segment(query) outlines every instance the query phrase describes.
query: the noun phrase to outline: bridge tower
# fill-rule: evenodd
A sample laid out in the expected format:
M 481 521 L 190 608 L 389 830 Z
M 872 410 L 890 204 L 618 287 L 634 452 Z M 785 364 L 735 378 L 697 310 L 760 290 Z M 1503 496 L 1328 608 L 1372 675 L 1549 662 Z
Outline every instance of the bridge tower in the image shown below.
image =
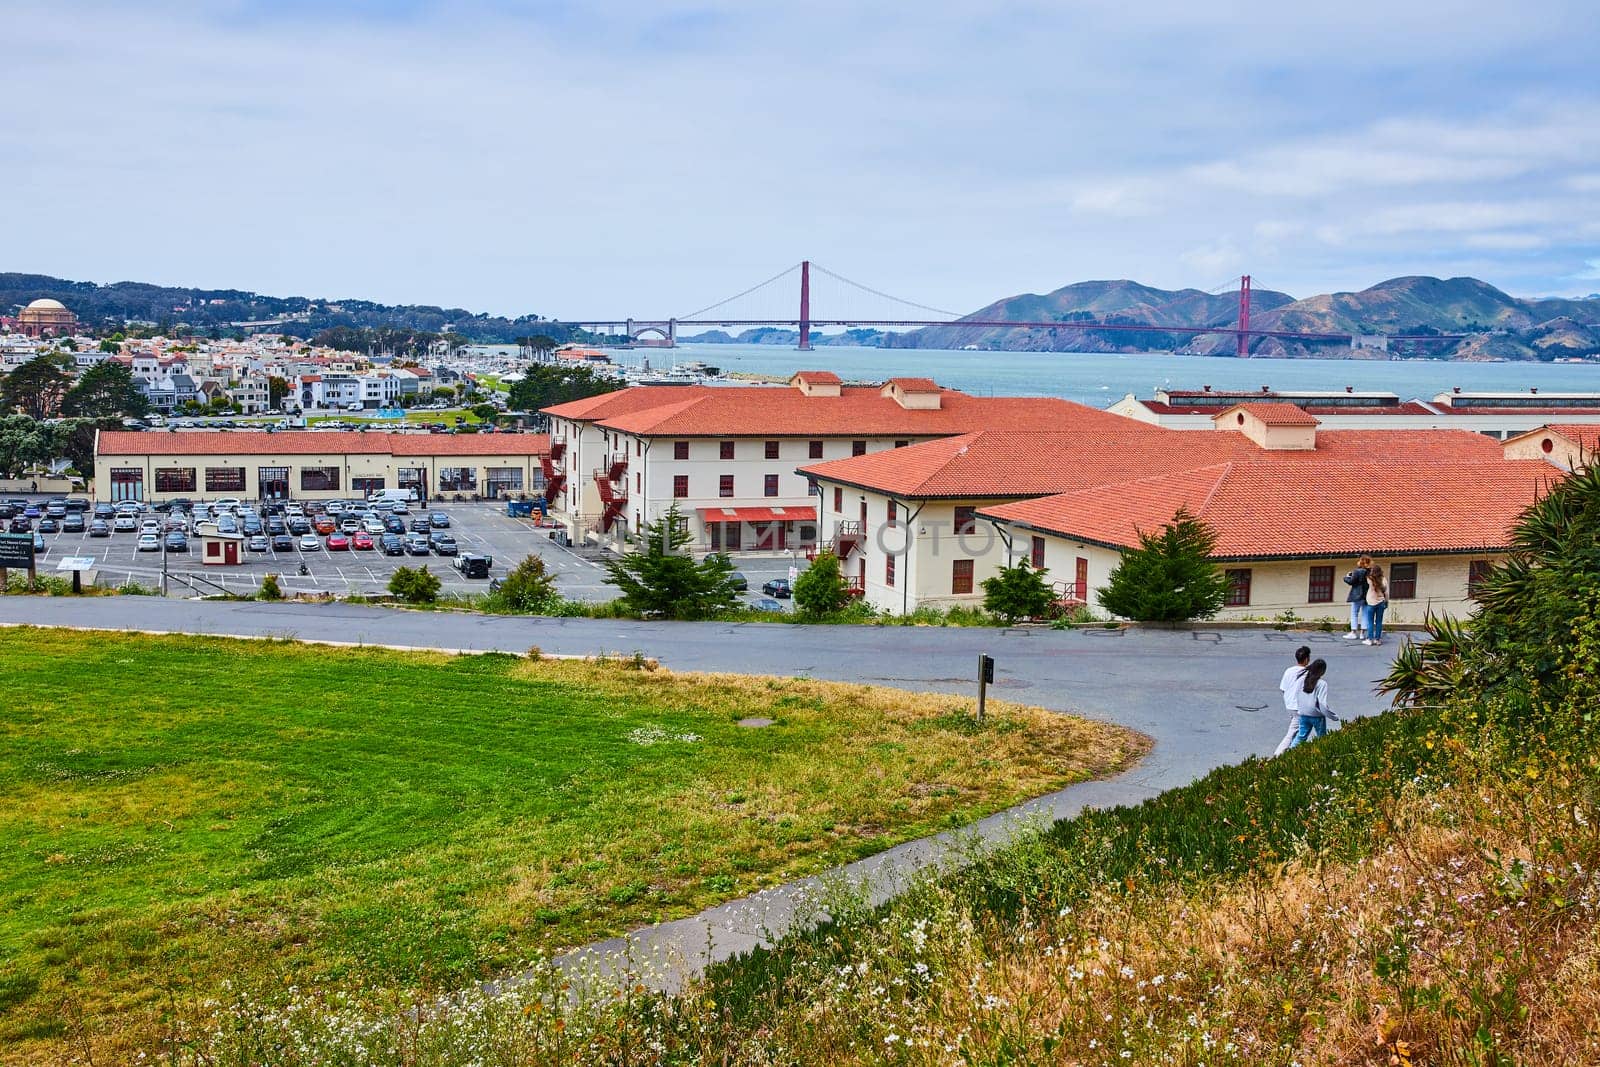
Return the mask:
M 798 351 L 812 351 L 810 336 L 810 263 L 807 259 L 801 263 L 800 288 L 799 334 Z
M 1249 356 L 1249 336 L 1251 297 L 1251 277 L 1245 274 L 1241 279 L 1239 295 L 1238 333 L 1236 337 L 1236 356 L 1241 358 Z

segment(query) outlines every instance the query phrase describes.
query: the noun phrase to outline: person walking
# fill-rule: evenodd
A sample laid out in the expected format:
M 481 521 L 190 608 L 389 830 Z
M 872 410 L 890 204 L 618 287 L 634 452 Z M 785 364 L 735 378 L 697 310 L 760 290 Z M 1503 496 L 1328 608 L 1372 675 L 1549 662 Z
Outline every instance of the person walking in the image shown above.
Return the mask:
M 1367 581 L 1368 586 L 1365 596 L 1365 623 L 1367 634 L 1365 644 L 1372 646 L 1381 645 L 1383 620 L 1388 601 L 1385 572 L 1381 564 L 1373 564 L 1369 570 Z
M 1299 717 L 1295 691 L 1303 681 L 1311 656 L 1311 649 L 1307 646 L 1301 646 L 1295 650 L 1295 662 L 1284 671 L 1280 683 L 1280 689 L 1285 709 L 1289 714 L 1288 728 L 1283 738 L 1275 749 L 1273 755 L 1279 756 L 1292 745 L 1299 728 Z
M 1368 576 L 1372 561 L 1371 556 L 1363 555 L 1358 561 L 1356 567 L 1344 576 L 1344 582 L 1350 587 L 1347 597 L 1350 614 L 1349 632 L 1345 636 L 1345 640 L 1356 640 L 1364 637 L 1366 597 L 1368 585 Z
M 1317 659 L 1306 669 L 1299 685 L 1292 690 L 1296 702 L 1297 728 L 1295 736 L 1289 747 L 1295 747 L 1309 739 L 1313 734 L 1317 737 L 1325 736 L 1327 729 L 1327 718 L 1334 717 L 1328 702 L 1328 687 L 1324 676 L 1327 668 L 1325 660 Z

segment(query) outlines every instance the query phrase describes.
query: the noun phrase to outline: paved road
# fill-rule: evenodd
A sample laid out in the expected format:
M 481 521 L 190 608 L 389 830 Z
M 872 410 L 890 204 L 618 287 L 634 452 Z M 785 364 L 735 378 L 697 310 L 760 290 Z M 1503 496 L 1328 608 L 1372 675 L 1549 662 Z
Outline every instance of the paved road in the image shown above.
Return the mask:
M 1073 712 L 1139 729 L 1156 742 L 1145 762 L 1114 780 L 1077 785 L 992 817 L 965 832 L 908 843 L 835 872 L 883 900 L 906 873 L 968 846 L 972 835 L 989 842 L 1013 833 L 1018 821 L 1065 817 L 1087 807 L 1131 803 L 1193 780 L 1214 768 L 1271 751 L 1287 724 L 1275 685 L 1297 644 L 1304 642 L 1328 660 L 1334 710 L 1346 718 L 1380 712 L 1386 703 L 1372 688 L 1386 669 L 1394 647 L 1368 648 L 1331 634 L 1244 630 L 1144 631 L 796 626 L 783 624 L 653 623 L 583 619 L 512 618 L 404 611 L 343 604 L 276 604 L 182 601 L 137 597 L 87 599 L 0 597 L 0 623 L 28 623 L 195 633 L 287 637 L 433 648 L 574 654 L 644 651 L 672 669 L 800 675 L 972 695 L 977 654 L 987 651 L 998 660 L 994 696 Z M 625 964 L 668 989 L 706 963 L 748 950 L 782 932 L 825 889 L 826 879 L 809 879 L 581 950 L 570 960 L 605 972 Z

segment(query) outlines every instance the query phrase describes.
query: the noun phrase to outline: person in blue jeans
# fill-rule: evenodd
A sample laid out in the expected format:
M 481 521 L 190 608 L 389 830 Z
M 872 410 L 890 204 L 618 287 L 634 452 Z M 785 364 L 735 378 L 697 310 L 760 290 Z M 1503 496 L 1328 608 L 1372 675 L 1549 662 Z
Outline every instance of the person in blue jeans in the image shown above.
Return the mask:
M 1364 630 L 1366 599 L 1368 588 L 1367 578 L 1372 561 L 1371 556 L 1363 555 L 1359 559 L 1355 568 L 1345 575 L 1343 581 L 1349 588 L 1347 599 L 1350 614 L 1349 631 L 1345 636 L 1346 640 L 1363 639 L 1366 635 Z
M 1327 667 L 1326 660 L 1316 659 L 1306 669 L 1303 680 L 1294 690 L 1299 725 L 1295 738 L 1289 747 L 1295 747 L 1314 736 L 1321 737 L 1327 733 L 1327 718 L 1334 717 L 1328 702 L 1328 688 L 1325 678 Z
M 1385 572 L 1381 564 L 1374 563 L 1369 570 L 1367 580 L 1365 615 L 1366 636 L 1364 643 L 1370 646 L 1381 645 L 1383 619 L 1388 603 L 1387 589 Z

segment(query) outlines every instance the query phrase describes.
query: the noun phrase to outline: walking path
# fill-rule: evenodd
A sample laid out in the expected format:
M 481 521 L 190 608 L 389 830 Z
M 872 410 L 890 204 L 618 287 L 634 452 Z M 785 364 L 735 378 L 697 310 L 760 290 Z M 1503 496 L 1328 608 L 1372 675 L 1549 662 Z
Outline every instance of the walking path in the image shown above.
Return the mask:
M 561 962 L 600 976 L 622 966 L 660 988 L 671 989 L 706 966 L 770 942 L 811 915 L 837 881 L 859 887 L 873 903 L 888 899 L 917 870 L 1004 839 L 1020 827 L 1069 816 L 1086 808 L 1135 803 L 1254 754 L 1270 754 L 1287 722 L 1275 684 L 1302 642 L 1329 661 L 1335 707 L 1344 719 L 1380 712 L 1387 704 L 1372 688 L 1387 669 L 1393 648 L 1367 648 L 1333 634 L 1245 630 L 1152 631 L 805 626 L 755 623 L 684 623 L 490 616 L 394 610 L 360 605 L 183 601 L 149 597 L 58 598 L 0 597 L 0 623 L 300 639 L 419 648 L 575 655 L 642 651 L 672 669 L 792 675 L 973 695 L 977 655 L 986 651 L 998 661 L 993 695 L 1129 726 L 1155 741 L 1144 762 L 1115 779 L 1077 784 L 982 820 L 970 828 L 906 843 L 842 868 L 579 949 Z

